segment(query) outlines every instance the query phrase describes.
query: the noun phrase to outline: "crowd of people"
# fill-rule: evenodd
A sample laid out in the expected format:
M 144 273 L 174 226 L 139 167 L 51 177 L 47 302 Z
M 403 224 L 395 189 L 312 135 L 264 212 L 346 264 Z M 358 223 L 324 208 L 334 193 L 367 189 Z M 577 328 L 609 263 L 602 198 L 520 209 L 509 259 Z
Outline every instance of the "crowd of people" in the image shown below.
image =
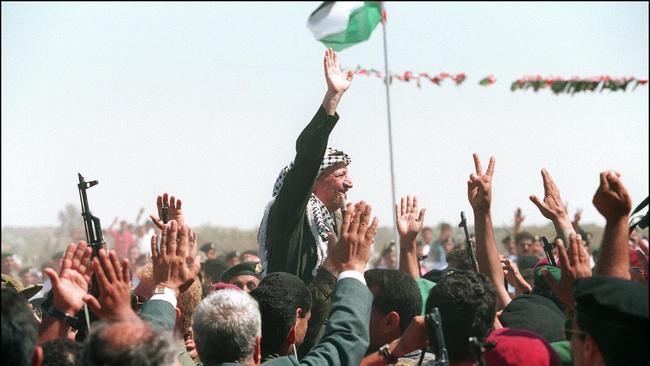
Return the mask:
M 142 225 L 141 235 L 134 236 L 125 221 L 115 230 L 116 219 L 107 230 L 113 239 L 112 249 L 91 247 L 84 241 L 74 242 L 42 268 L 42 274 L 21 270 L 12 253 L 2 253 L 2 364 L 11 365 L 445 365 L 609 365 L 648 365 L 648 241 L 628 226 L 632 203 L 619 173 L 604 170 L 592 202 L 607 221 L 598 254 L 593 252 L 589 234 L 579 227 L 579 213 L 571 220 L 549 171 L 541 170 L 544 197 L 530 196 L 530 200 L 553 225 L 557 236 L 547 241 L 522 230 L 523 213 L 517 209 L 513 233 L 501 243 L 506 255 L 500 255 L 491 219 L 492 183 L 497 161 L 491 157 L 485 171 L 479 155 L 473 154 L 475 169 L 466 184 L 468 199 L 473 211 L 474 233 L 461 242 L 455 242 L 452 225 L 441 223 L 437 240 L 431 227 L 424 227 L 426 211 L 413 196 L 402 197 L 394 209 L 399 240 L 386 247 L 378 262 L 371 263 L 371 250 L 379 223 L 368 202 L 347 203 L 347 192 L 354 187 L 347 170 L 352 158 L 342 151 L 328 148 L 328 138 L 338 121 L 337 105 L 352 83 L 353 73 L 341 71 L 335 52 L 327 50 L 323 61 L 327 91 L 321 106 L 297 139 L 295 159 L 281 170 L 261 219 L 257 251 L 218 253 L 215 243 L 201 243 L 187 222 L 181 199 L 166 193 L 156 197 L 157 215 L 150 215 L 151 225 Z

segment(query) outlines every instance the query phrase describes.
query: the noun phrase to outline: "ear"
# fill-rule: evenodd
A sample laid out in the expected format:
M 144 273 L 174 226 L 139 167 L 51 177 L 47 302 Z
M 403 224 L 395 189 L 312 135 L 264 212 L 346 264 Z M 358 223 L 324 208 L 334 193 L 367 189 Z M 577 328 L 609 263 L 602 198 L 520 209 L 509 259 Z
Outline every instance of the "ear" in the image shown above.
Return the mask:
M 385 325 L 388 329 L 389 331 L 393 331 L 397 330 L 398 334 L 399 333 L 400 321 L 400 316 L 397 312 L 393 311 L 390 311 L 385 317 Z
M 255 365 L 260 365 L 261 363 L 261 336 L 257 336 L 256 339 L 256 343 L 253 358 Z
M 41 346 L 39 345 L 38 344 L 35 348 L 33 361 L 32 362 L 32 366 L 41 366 L 42 362 L 44 361 L 43 350 Z

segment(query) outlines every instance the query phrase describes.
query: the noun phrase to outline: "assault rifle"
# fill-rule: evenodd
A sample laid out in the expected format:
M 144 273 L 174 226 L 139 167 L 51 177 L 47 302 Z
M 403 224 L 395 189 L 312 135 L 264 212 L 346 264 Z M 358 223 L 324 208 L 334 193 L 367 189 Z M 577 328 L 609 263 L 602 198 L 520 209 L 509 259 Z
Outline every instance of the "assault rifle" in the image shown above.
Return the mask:
M 87 197 L 86 190 L 98 184 L 97 180 L 86 182 L 82 175 L 78 174 L 79 181 L 78 186 L 81 203 L 82 215 L 84 222 L 85 232 L 88 245 L 92 248 L 92 253 L 91 260 L 99 255 L 99 250 L 105 247 L 105 242 L 103 236 L 99 218 L 92 215 L 90 211 Z M 96 316 L 88 311 L 87 306 L 84 306 L 84 310 L 82 311 L 85 316 L 81 317 L 77 329 L 82 330 L 89 330 L 91 321 L 95 320 Z M 89 294 L 99 298 L 99 286 L 97 282 L 96 275 L 93 273 L 89 289 Z
M 474 242 L 470 239 L 469 234 L 467 226 L 467 222 L 464 211 L 461 211 L 461 222 L 459 223 L 459 227 L 463 227 L 466 239 L 466 249 L 468 260 L 472 267 L 475 272 L 479 271 L 478 267 L 478 263 L 476 258 Z
M 438 308 L 434 307 L 431 313 L 427 314 L 425 317 L 425 322 L 426 334 L 435 333 L 436 345 L 435 359 L 434 366 L 449 366 L 449 358 L 445 343 L 442 327 L 441 317 Z M 420 359 L 418 365 L 421 365 L 423 361 L 426 349 L 426 348 L 421 351 Z
M 550 244 L 546 237 L 542 236 L 544 251 L 548 260 L 548 263 L 553 266 L 557 267 L 557 264 L 553 255 L 552 251 L 554 247 L 554 245 Z
M 481 342 L 475 337 L 469 337 L 469 341 L 475 360 L 478 362 L 479 366 L 486 366 L 486 364 L 483 355 L 486 352 L 492 349 L 496 346 L 496 342 Z

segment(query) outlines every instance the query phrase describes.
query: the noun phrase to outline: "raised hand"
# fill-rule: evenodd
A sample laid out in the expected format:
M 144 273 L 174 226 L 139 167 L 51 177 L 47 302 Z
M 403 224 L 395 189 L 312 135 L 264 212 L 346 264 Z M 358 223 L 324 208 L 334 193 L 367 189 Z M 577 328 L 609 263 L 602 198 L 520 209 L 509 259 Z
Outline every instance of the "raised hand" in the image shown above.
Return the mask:
M 396 212 L 396 219 L 397 229 L 401 239 L 408 241 L 414 240 L 422 228 L 424 220 L 426 209 L 418 209 L 417 197 L 406 196 L 408 197 L 402 197 L 399 204 L 397 204 L 395 208 Z
M 627 217 L 632 207 L 632 201 L 626 189 L 623 185 L 619 178 L 620 174 L 610 171 L 600 173 L 600 185 L 593 198 L 593 204 L 604 217 L 609 221 Z
M 53 306 L 58 310 L 68 314 L 73 315 L 80 311 L 84 304 L 83 297 L 87 294 L 89 284 L 91 280 L 92 269 L 89 265 L 89 261 L 92 251 L 85 241 L 79 241 L 78 244 L 70 243 L 67 248 L 63 258 L 59 274 L 50 268 L 45 268 L 44 272 L 50 278 L 52 285 L 53 297 Z
M 335 248 L 330 245 L 328 252 L 328 257 L 338 273 L 349 270 L 355 270 L 363 274 L 370 255 L 370 247 L 374 240 L 379 220 L 375 217 L 369 225 L 372 208 L 363 201 L 361 201 L 354 206 L 349 203 L 343 214 L 343 220 L 341 228 L 341 235 Z M 334 236 L 330 232 L 329 237 L 329 242 L 332 243 Z
M 521 227 L 521 225 L 523 222 L 525 218 L 525 216 L 523 216 L 521 208 L 517 208 L 515 213 L 514 222 L 515 226 L 517 227 Z
M 490 158 L 489 164 L 486 172 L 483 174 L 481 163 L 479 156 L 475 153 L 473 157 L 475 165 L 476 174 L 472 173 L 467 183 L 468 185 L 468 199 L 474 211 L 481 210 L 486 210 L 490 208 L 491 202 L 491 185 L 493 173 L 494 173 L 495 161 L 494 157 Z
M 568 216 L 561 198 L 560 195 L 559 189 L 546 169 L 542 169 L 541 174 L 543 179 L 544 195 L 543 201 L 533 194 L 528 198 L 536 205 L 544 217 L 554 222 L 554 223 L 561 220 L 567 220 Z
M 553 292 L 569 309 L 574 309 L 573 285 L 576 279 L 586 277 L 590 277 L 592 273 L 588 254 L 582 243 L 581 236 L 574 233 L 569 234 L 570 245 L 568 253 L 561 239 L 556 241 L 560 259 L 561 277 L 559 285 L 547 270 L 543 269 L 542 274 Z
M 105 249 L 100 249 L 98 257 L 93 258 L 92 265 L 94 269 L 99 287 L 99 299 L 90 294 L 84 296 L 84 300 L 95 314 L 102 319 L 118 319 L 137 318 L 137 316 L 131 308 L 130 301 L 131 277 L 128 259 L 123 259 L 121 264 L 117 255 L 113 249 L 108 254 Z
M 162 219 L 163 217 L 163 207 L 168 207 L 168 217 L 170 221 L 175 220 L 180 226 L 184 226 L 185 222 L 182 210 L 182 204 L 181 200 L 173 196 L 170 197 L 166 192 L 162 196 L 158 196 L 156 202 L 158 214 L 158 218 L 157 218 L 150 214 L 150 218 L 156 227 L 161 230 L 164 223 Z
M 530 291 L 532 288 L 523 277 L 520 272 L 517 265 L 504 256 L 500 256 L 500 260 L 503 268 L 504 274 L 508 282 L 519 292 L 523 292 Z
M 157 241 L 158 239 L 156 235 L 152 236 L 151 245 L 154 282 L 158 285 L 170 288 L 178 295 L 181 291 L 181 287 L 185 288 L 196 278 L 200 270 L 200 264 L 198 260 L 191 261 L 189 266 L 187 261 L 188 253 L 189 230 L 187 226 L 181 226 L 174 220 L 170 220 L 170 222 L 163 225 L 161 237 L 161 247 L 158 251 Z
M 575 213 L 574 216 L 572 223 L 572 225 L 576 231 L 579 227 L 579 221 L 580 223 L 582 213 L 582 209 L 578 208 Z
M 328 92 L 335 93 L 344 93 L 351 85 L 354 73 L 352 70 L 342 71 L 338 62 L 337 54 L 330 48 L 328 48 L 325 53 L 324 60 L 323 59 L 325 77 L 328 88 Z

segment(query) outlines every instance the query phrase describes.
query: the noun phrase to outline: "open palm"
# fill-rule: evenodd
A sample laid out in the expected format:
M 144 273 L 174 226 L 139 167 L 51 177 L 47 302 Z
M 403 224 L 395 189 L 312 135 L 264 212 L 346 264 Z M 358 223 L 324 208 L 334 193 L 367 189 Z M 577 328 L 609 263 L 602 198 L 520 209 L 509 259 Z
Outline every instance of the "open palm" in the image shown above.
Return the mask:
M 407 196 L 406 198 L 402 197 L 399 204 L 396 205 L 396 221 L 398 232 L 401 237 L 409 236 L 410 237 L 415 238 L 422 228 L 426 209 L 418 209 L 417 201 L 416 197 Z
M 342 71 L 338 62 L 336 53 L 332 49 L 328 49 L 325 54 L 324 61 L 325 76 L 328 88 L 328 91 L 330 91 L 338 93 L 346 91 L 351 85 L 353 77 L 353 70 Z

